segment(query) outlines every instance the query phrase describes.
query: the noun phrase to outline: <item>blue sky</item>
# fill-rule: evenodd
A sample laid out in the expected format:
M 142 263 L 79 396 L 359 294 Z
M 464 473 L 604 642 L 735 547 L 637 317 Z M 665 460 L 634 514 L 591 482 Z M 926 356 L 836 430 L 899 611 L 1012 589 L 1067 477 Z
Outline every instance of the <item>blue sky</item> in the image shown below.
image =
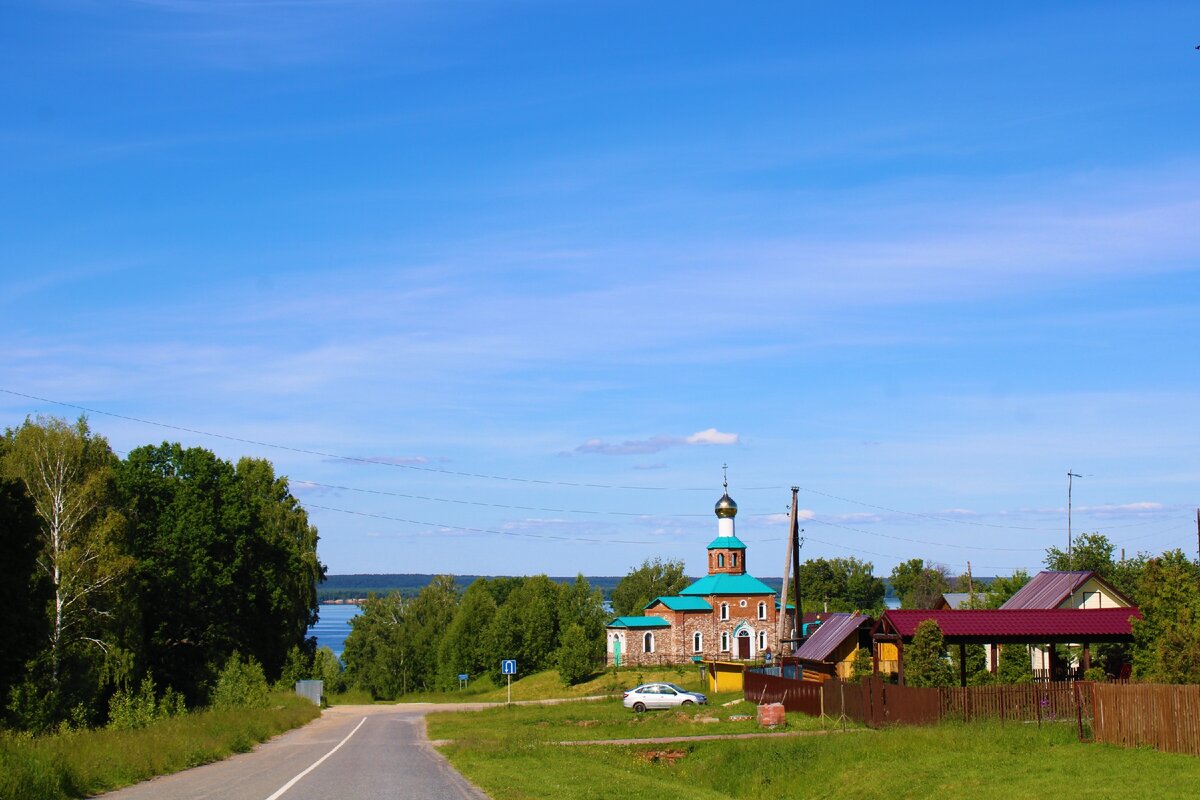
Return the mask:
M 909 556 L 987 575 L 1039 567 L 1046 546 L 1066 544 L 1067 469 L 1075 469 L 1073 528 L 1102 531 L 1128 551 L 1196 550 L 1200 387 L 1200 7 L 1186 3 L 850 4 L 310 2 L 47 0 L 6 4 L 0 15 L 0 423 L 14 426 L 30 414 L 89 415 L 118 451 L 165 439 L 274 460 L 321 530 L 321 555 L 333 572 L 622 574 L 648 557 L 680 558 L 701 574 L 725 462 L 752 573 L 780 574 L 790 485 L 800 485 L 806 557 L 858 555 L 883 574 Z

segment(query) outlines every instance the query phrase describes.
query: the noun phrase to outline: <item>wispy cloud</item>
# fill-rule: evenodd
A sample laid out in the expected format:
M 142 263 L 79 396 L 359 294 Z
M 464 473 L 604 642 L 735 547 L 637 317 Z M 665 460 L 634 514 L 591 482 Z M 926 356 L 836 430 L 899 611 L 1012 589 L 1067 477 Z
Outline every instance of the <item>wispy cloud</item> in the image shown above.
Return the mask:
M 652 454 L 674 447 L 685 446 L 702 446 L 713 445 L 728 446 L 740 444 L 739 434 L 722 432 L 713 427 L 682 437 L 660 435 L 641 440 L 628 440 L 618 443 L 611 443 L 598 439 L 590 439 L 567 453 L 613 455 Z

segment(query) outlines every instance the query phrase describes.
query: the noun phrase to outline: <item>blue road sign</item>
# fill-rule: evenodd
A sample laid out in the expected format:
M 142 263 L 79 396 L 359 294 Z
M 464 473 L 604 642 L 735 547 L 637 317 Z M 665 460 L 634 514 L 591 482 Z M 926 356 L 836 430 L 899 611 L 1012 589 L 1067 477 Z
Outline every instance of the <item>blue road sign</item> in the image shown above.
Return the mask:
M 507 659 L 501 661 L 501 670 L 503 675 L 515 675 L 517 671 L 517 663 L 515 659 Z
M 466 681 L 469 679 L 469 675 L 465 673 L 463 673 L 458 675 L 458 679 L 461 681 Z

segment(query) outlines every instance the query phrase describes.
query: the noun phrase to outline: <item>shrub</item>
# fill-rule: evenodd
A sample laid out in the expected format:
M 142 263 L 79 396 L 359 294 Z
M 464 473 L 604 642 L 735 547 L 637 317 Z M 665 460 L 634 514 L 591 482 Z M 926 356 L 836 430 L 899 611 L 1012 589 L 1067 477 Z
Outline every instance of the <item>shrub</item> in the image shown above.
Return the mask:
M 239 653 L 235 651 L 230 657 L 220 674 L 212 698 L 212 705 L 219 709 L 248 708 L 262 708 L 268 705 L 269 688 L 261 666 L 252 656 L 243 661 Z

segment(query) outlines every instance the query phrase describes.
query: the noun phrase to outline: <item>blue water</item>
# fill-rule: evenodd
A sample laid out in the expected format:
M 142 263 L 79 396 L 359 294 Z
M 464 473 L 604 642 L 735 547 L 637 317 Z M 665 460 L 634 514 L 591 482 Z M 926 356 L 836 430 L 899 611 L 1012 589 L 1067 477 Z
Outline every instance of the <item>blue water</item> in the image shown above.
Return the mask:
M 350 632 L 350 619 L 359 614 L 360 610 L 359 606 L 354 604 L 321 604 L 319 608 L 319 619 L 317 623 L 309 628 L 307 636 L 316 636 L 318 647 L 329 647 L 336 655 L 340 657 L 344 649 L 345 640 Z

